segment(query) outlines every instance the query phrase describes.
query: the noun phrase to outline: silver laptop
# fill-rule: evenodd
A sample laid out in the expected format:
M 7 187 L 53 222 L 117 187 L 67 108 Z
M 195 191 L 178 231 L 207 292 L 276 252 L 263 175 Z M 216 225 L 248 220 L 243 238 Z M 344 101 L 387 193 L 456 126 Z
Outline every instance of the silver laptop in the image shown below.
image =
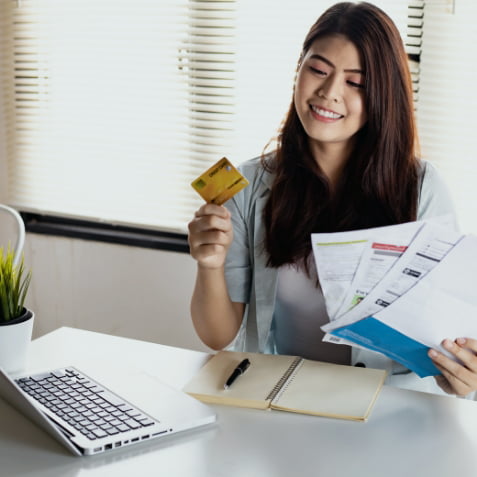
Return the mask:
M 118 394 L 99 383 L 74 367 L 68 367 L 42 373 L 12 378 L 0 368 L 0 396 L 45 430 L 77 456 L 91 455 L 136 444 L 142 442 L 213 423 L 216 419 L 215 411 L 183 392 L 173 389 L 153 378 L 139 387 L 130 382 L 129 388 L 138 388 L 138 396 L 145 397 L 137 402 L 124 399 Z

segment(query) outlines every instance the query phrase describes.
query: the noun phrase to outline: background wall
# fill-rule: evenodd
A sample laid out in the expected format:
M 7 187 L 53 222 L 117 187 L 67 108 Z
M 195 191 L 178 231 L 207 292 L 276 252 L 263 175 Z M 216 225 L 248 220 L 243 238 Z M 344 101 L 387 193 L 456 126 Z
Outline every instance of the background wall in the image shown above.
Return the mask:
M 68 326 L 198 350 L 207 350 L 196 335 L 190 319 L 189 302 L 195 279 L 195 263 L 189 255 L 178 253 L 66 238 L 61 238 L 35 234 L 27 234 L 25 250 L 25 262 L 34 271 L 27 304 L 35 313 L 34 338 L 63 326 Z

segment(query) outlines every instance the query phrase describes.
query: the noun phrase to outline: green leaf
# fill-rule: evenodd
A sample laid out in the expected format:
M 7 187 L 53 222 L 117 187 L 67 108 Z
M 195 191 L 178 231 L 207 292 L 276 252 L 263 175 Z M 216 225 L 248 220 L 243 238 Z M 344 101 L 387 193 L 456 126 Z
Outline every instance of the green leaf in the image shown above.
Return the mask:
M 0 321 L 8 321 L 21 315 L 31 279 L 32 273 L 30 269 L 26 274 L 24 264 L 24 256 L 18 266 L 13 266 L 14 252 L 9 244 L 6 254 L 3 247 L 0 248 Z

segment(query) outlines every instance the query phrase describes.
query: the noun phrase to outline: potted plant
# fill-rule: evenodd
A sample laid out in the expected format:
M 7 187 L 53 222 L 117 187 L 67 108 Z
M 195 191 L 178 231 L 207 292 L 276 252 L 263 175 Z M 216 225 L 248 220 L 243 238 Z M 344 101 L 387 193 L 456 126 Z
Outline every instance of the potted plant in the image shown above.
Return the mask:
M 34 317 L 34 313 L 25 307 L 24 303 L 31 280 L 31 271 L 25 272 L 23 256 L 18 266 L 14 265 L 14 254 L 10 246 L 5 253 L 4 248 L 0 248 L 0 365 L 6 372 L 13 373 L 20 371 L 25 367 L 28 349 L 32 333 Z

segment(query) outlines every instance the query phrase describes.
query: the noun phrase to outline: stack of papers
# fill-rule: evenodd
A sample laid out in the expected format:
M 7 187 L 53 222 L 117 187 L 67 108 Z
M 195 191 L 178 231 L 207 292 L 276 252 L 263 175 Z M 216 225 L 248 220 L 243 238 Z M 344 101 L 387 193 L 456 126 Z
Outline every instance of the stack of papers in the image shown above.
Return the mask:
M 422 377 L 440 374 L 426 353 L 431 346 L 450 356 L 440 345 L 444 338 L 472 337 L 477 338 L 477 295 L 474 288 L 477 284 L 477 236 L 458 234 L 444 217 L 436 220 L 413 222 L 391 226 L 340 233 L 322 234 L 312 234 L 313 251 L 321 286 L 323 291 L 330 322 L 322 327 L 326 334 L 324 340 L 341 344 L 352 344 L 380 352 L 410 369 Z

